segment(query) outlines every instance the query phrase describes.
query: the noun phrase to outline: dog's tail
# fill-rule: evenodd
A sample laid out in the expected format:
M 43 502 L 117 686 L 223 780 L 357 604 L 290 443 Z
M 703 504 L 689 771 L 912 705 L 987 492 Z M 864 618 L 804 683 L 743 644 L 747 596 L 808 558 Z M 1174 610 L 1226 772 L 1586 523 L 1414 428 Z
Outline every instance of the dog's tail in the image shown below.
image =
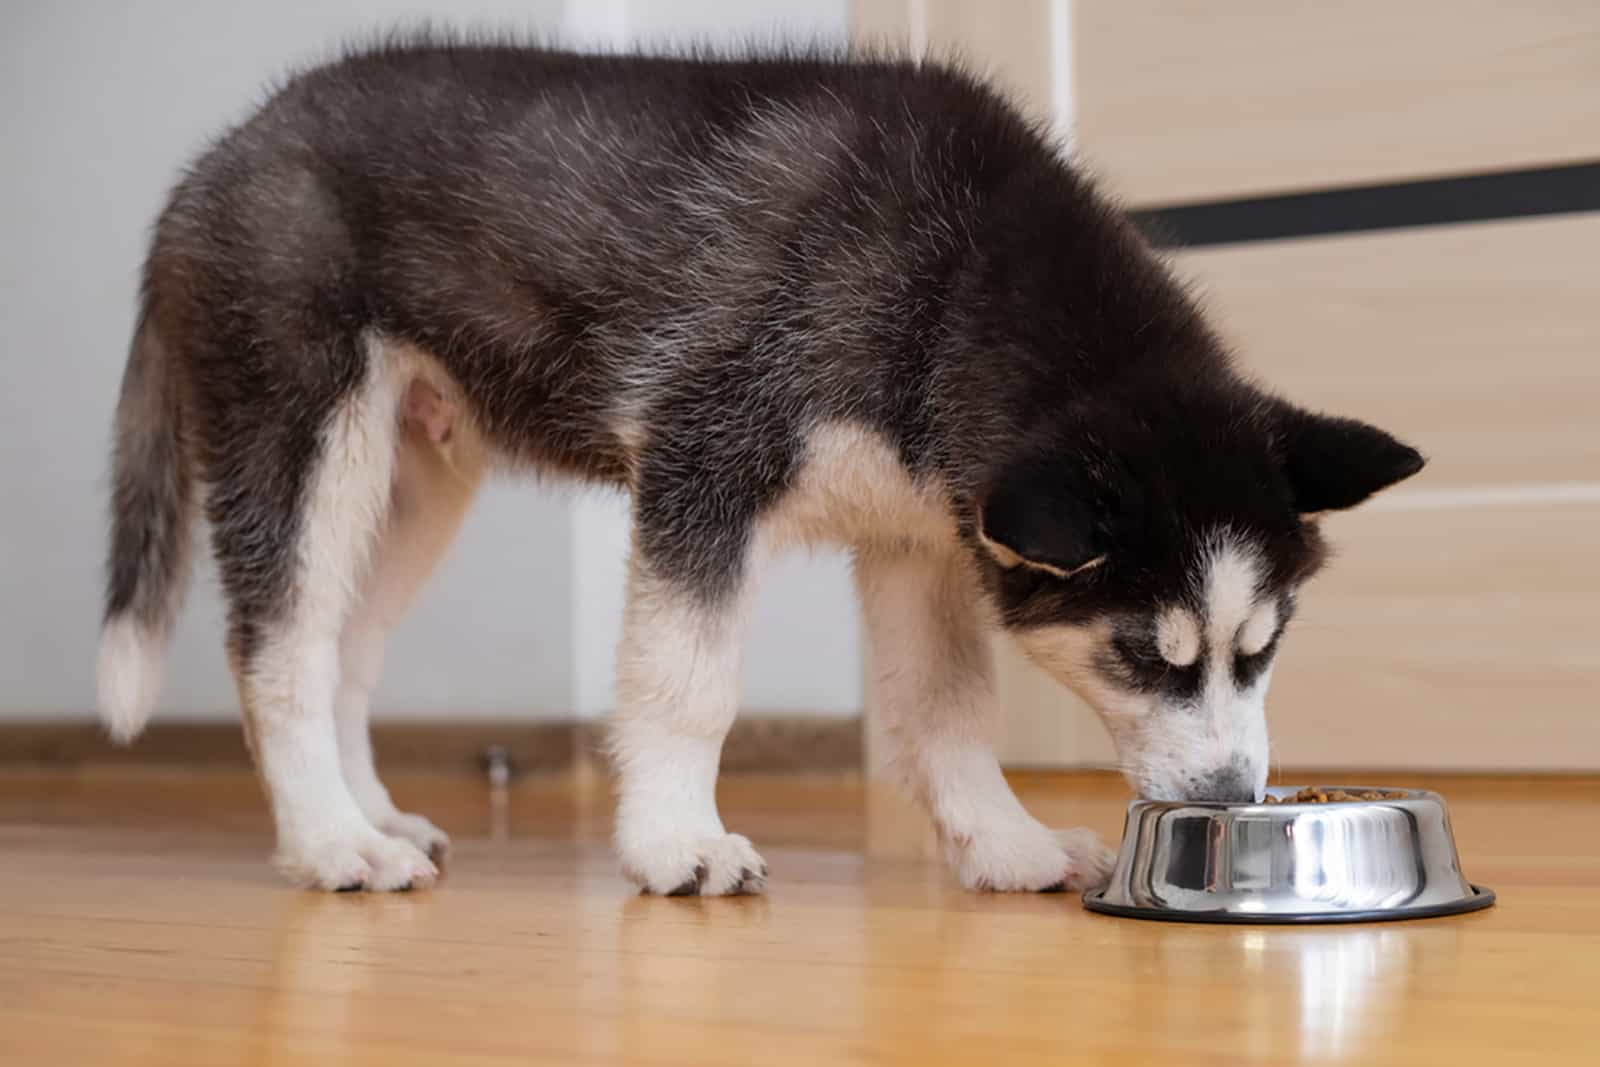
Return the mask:
M 147 722 L 159 694 L 166 646 L 187 582 L 187 564 L 192 533 L 195 481 L 183 435 L 184 406 L 181 372 L 157 332 L 147 298 L 133 339 L 115 414 L 111 504 L 111 529 L 106 581 L 106 599 L 97 674 L 100 717 L 113 737 L 123 743 L 137 736 Z

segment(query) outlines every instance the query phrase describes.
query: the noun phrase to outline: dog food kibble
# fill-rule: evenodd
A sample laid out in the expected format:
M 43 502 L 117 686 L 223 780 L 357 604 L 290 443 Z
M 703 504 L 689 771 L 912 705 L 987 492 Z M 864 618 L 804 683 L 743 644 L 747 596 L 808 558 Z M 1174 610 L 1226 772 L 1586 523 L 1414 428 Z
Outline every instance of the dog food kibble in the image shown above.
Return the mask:
M 1378 801 L 1404 798 L 1405 792 L 1390 790 L 1370 790 L 1350 791 L 1320 787 L 1306 787 L 1291 795 L 1281 797 L 1266 795 L 1263 804 L 1320 803 L 1359 801 Z

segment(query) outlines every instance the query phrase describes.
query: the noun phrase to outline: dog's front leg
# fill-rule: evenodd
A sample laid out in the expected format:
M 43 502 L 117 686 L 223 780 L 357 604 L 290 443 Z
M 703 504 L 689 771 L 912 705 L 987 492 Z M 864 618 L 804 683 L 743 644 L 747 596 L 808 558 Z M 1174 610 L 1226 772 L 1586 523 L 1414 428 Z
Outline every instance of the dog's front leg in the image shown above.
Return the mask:
M 992 658 L 975 579 L 963 557 L 950 554 L 862 555 L 855 564 L 873 667 L 872 711 L 891 769 L 927 807 L 962 885 L 976 890 L 1045 891 L 1098 885 L 1108 875 L 1113 857 L 1089 830 L 1052 831 L 1030 816 L 1005 781 L 989 738 L 994 719 Z
M 618 779 L 615 843 L 625 872 L 646 891 L 666 895 L 723 895 L 759 892 L 765 885 L 767 866 L 746 837 L 726 832 L 716 807 L 715 788 L 722 744 L 736 714 L 739 690 L 745 595 L 742 589 L 711 600 L 655 572 L 635 540 L 616 681 L 618 706 L 611 732 L 611 751 Z

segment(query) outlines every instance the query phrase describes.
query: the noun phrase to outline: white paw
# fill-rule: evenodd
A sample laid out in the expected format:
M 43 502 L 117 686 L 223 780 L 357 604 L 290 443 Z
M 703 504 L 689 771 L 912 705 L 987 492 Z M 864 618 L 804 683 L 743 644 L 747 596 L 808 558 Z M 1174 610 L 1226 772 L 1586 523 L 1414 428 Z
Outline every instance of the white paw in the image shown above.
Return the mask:
M 297 885 L 331 891 L 373 890 L 378 891 L 402 891 L 429 887 L 437 880 L 438 870 L 425 854 L 409 841 L 376 833 L 358 837 L 319 843 L 308 847 L 281 849 L 274 858 L 274 865 Z
M 406 840 L 429 857 L 436 864 L 441 863 L 447 855 L 450 845 L 450 837 L 423 816 L 396 811 L 386 818 L 376 821 L 376 825 L 385 834 Z
M 1040 824 L 1029 822 L 958 838 L 951 842 L 952 858 L 962 885 L 973 890 L 1007 892 L 1053 892 L 1079 890 L 1102 884 L 1109 875 L 1115 857 L 1091 831 L 1080 829 L 1053 831 Z
M 625 874 L 648 892 L 661 895 L 680 896 L 692 895 L 713 896 L 759 893 L 765 889 L 767 866 L 748 839 L 739 834 L 724 834 L 719 836 L 651 841 L 630 847 L 619 846 Z
M 1103 844 L 1097 834 L 1085 827 L 1051 831 L 1068 856 L 1068 870 L 1063 882 L 1063 890 L 1081 891 L 1102 886 L 1108 881 L 1116 862 L 1116 854 Z

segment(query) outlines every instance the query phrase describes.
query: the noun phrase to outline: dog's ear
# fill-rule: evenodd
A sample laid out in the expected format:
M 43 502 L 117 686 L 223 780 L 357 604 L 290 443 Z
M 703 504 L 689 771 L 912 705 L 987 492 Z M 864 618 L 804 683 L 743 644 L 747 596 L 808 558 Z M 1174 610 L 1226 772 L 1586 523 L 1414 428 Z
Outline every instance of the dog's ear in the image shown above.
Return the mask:
M 1419 472 L 1426 463 L 1421 453 L 1380 429 L 1357 420 L 1317 414 L 1283 404 L 1278 422 L 1281 455 L 1296 510 L 1303 514 L 1345 509 L 1355 506 L 1381 490 Z
M 978 537 L 986 551 L 1004 568 L 1025 567 L 1063 579 L 1092 569 L 1105 561 L 1105 542 L 1092 494 L 1065 475 L 1061 464 L 1042 460 L 1012 464 L 990 485 L 978 508 Z

